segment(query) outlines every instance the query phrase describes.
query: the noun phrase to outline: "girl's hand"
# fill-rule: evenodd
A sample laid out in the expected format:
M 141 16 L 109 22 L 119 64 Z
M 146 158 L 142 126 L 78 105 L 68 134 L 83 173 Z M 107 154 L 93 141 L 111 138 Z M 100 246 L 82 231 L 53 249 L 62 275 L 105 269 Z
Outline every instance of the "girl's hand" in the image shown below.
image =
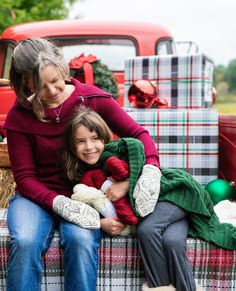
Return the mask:
M 117 217 L 108 217 L 106 218 L 102 218 L 101 221 L 101 227 L 103 231 L 113 236 L 121 234 L 121 233 L 124 229 L 126 226 L 125 224 L 121 223 Z
M 109 200 L 113 202 L 118 200 L 123 197 L 128 193 L 129 189 L 129 181 L 127 180 L 119 182 L 114 182 L 106 191 L 105 193 Z

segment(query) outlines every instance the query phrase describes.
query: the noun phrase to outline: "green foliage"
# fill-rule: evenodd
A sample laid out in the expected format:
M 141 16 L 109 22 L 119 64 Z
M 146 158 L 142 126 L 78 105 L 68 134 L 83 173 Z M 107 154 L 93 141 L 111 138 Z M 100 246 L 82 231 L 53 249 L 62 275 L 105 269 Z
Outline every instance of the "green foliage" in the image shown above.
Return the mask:
M 227 67 L 220 65 L 216 66 L 214 72 L 214 85 L 216 88 L 217 92 L 217 96 L 216 103 L 212 107 L 217 108 L 219 113 L 222 114 L 235 114 L 236 112 L 236 93 L 235 95 L 236 89 L 236 60 L 232 60 Z
M 236 93 L 236 59 L 232 60 L 231 60 L 227 68 L 226 75 L 226 79 L 228 83 L 229 87 L 229 91 L 235 93 Z
M 43 20 L 62 19 L 66 18 L 68 15 L 70 6 L 77 0 L 39 0 L 1 0 L 0 3 L 0 35 L 3 30 L 9 26 L 16 24 L 27 22 Z
M 218 94 L 228 95 L 231 94 L 235 94 L 236 92 L 236 59 L 233 60 L 232 59 L 227 67 L 220 65 L 216 66 L 214 72 L 214 84 L 217 90 Z
M 100 63 L 100 61 L 98 61 L 92 64 L 94 73 L 94 83 L 99 87 L 105 91 L 106 91 L 112 94 L 113 98 L 117 98 L 118 96 L 118 89 L 116 81 L 112 73 L 108 68 L 106 65 Z
M 218 96 L 223 96 L 228 95 L 229 89 L 228 83 L 225 81 L 221 81 L 223 82 L 219 82 L 216 89 L 217 89 Z
M 107 92 L 111 93 L 113 98 L 115 99 L 119 96 L 119 92 L 117 83 L 113 74 L 106 65 L 101 63 L 100 60 L 94 61 L 96 62 L 91 63 L 93 70 L 94 81 L 94 85 Z M 80 82 L 85 83 L 85 79 L 84 72 L 83 68 L 80 68 L 76 69 L 70 69 L 70 72 L 71 76 L 79 80 Z
M 214 82 L 218 83 L 226 81 L 226 70 L 225 66 L 221 65 L 219 65 L 215 67 L 214 74 Z

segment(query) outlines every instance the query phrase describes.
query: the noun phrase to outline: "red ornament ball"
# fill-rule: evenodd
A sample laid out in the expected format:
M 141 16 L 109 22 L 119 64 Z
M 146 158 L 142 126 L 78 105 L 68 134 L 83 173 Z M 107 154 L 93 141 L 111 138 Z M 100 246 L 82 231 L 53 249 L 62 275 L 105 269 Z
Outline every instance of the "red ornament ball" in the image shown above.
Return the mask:
M 150 81 L 144 80 L 138 80 L 129 88 L 128 95 L 129 102 L 130 102 L 132 107 L 149 108 L 153 106 L 156 100 L 157 96 L 156 88 L 155 87 Z
M 164 98 L 157 98 L 156 102 L 155 103 L 156 107 L 159 109 L 167 109 L 168 107 L 168 101 Z

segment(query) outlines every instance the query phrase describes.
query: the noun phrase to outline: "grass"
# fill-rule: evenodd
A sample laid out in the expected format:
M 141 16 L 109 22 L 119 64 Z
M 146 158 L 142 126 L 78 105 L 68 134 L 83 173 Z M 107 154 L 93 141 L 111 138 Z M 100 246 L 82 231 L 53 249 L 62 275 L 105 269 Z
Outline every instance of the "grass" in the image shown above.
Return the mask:
M 223 96 L 218 96 L 214 105 L 213 104 L 213 108 L 217 108 L 220 115 L 221 114 L 236 114 L 236 95 L 227 95 Z

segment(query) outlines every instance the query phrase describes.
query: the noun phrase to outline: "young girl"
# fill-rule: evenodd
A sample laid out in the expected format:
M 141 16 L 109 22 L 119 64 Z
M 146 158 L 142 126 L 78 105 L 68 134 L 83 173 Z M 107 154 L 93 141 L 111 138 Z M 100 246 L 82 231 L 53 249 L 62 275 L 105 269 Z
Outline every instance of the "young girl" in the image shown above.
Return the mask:
M 75 185 L 73 189 L 74 194 L 70 198 L 84 202 L 92 206 L 104 217 L 117 217 L 125 224 L 136 224 L 138 219 L 131 206 L 127 195 L 117 200 L 112 197 L 113 203 L 109 200 L 110 194 L 104 194 L 110 185 L 107 175 L 114 181 L 119 181 L 130 177 L 130 170 L 129 165 L 126 161 L 119 158 L 112 153 L 105 149 L 105 145 L 112 141 L 112 134 L 109 128 L 103 119 L 94 111 L 85 107 L 81 107 L 76 110 L 65 131 L 64 159 L 67 176 L 72 182 L 79 181 L 80 183 Z M 138 140 L 130 139 L 129 142 L 139 150 L 141 151 L 144 158 L 143 148 L 142 144 Z M 122 231 L 121 235 L 125 235 L 129 234 L 135 229 L 128 226 Z M 78 172 L 72 165 L 73 163 L 78 164 Z M 131 167 L 132 172 L 131 177 L 133 176 L 134 169 Z
M 193 179 L 191 175 L 183 171 L 172 169 L 166 169 L 162 171 L 160 200 L 158 203 L 157 186 L 161 176 L 148 173 L 140 185 L 139 177 L 145 162 L 142 144 L 138 140 L 131 138 L 122 138 L 118 140 L 111 141 L 111 133 L 105 122 L 96 112 L 84 107 L 80 107 L 75 112 L 68 124 L 65 132 L 64 159 L 67 176 L 74 183 L 78 181 L 88 183 L 89 187 L 83 184 L 76 184 L 72 198 L 89 204 L 105 216 L 116 216 L 115 210 L 107 197 L 115 203 L 118 199 L 105 189 L 107 198 L 102 191 L 93 187 L 103 188 L 102 183 L 107 181 L 107 176 L 103 177 L 104 164 L 116 155 L 116 164 L 110 165 L 111 174 L 115 167 L 115 173 L 124 171 L 120 158 L 127 158 L 129 165 L 129 200 L 132 206 L 132 210 L 141 217 L 137 232 L 139 247 L 147 277 L 155 280 L 159 274 L 164 275 L 157 280 L 163 281 L 162 286 L 150 289 L 150 290 L 202 290 L 201 286 L 195 287 L 195 283 L 185 252 L 185 246 L 182 242 L 188 234 L 188 221 L 191 221 L 192 234 L 225 247 L 232 248 L 234 244 L 235 229 L 227 229 L 220 225 L 213 211 L 213 204 L 209 199 L 208 194 L 202 186 Z M 160 240 L 154 236 L 150 240 L 147 234 L 149 229 L 154 227 L 156 234 L 160 233 Z M 155 252 L 160 253 L 159 261 L 155 261 L 152 256 Z M 173 242 L 172 233 L 181 240 Z M 224 234 L 220 239 L 217 235 L 218 230 Z M 169 218 L 169 229 L 165 230 L 165 225 Z M 156 271 L 156 278 L 150 270 L 151 267 Z M 175 283 L 168 285 L 168 278 Z M 145 283 L 142 290 L 149 290 Z M 195 209 L 193 213 L 192 207 L 193 200 Z M 210 237 L 208 232 L 204 234 L 211 227 Z M 152 197 L 148 197 L 147 193 L 152 193 Z M 204 219 L 204 215 L 209 215 L 208 219 Z M 124 217 L 117 217 L 118 222 Z M 160 270 L 156 265 L 164 267 Z M 172 213 L 167 212 L 172 207 Z M 187 219 L 189 213 L 192 217 Z M 175 273 L 181 277 L 176 278 Z M 167 265 L 168 261 L 173 263 Z M 186 227 L 183 233 L 183 226 Z M 176 260 L 180 263 L 176 265 Z M 126 210 L 126 214 L 130 211 Z

